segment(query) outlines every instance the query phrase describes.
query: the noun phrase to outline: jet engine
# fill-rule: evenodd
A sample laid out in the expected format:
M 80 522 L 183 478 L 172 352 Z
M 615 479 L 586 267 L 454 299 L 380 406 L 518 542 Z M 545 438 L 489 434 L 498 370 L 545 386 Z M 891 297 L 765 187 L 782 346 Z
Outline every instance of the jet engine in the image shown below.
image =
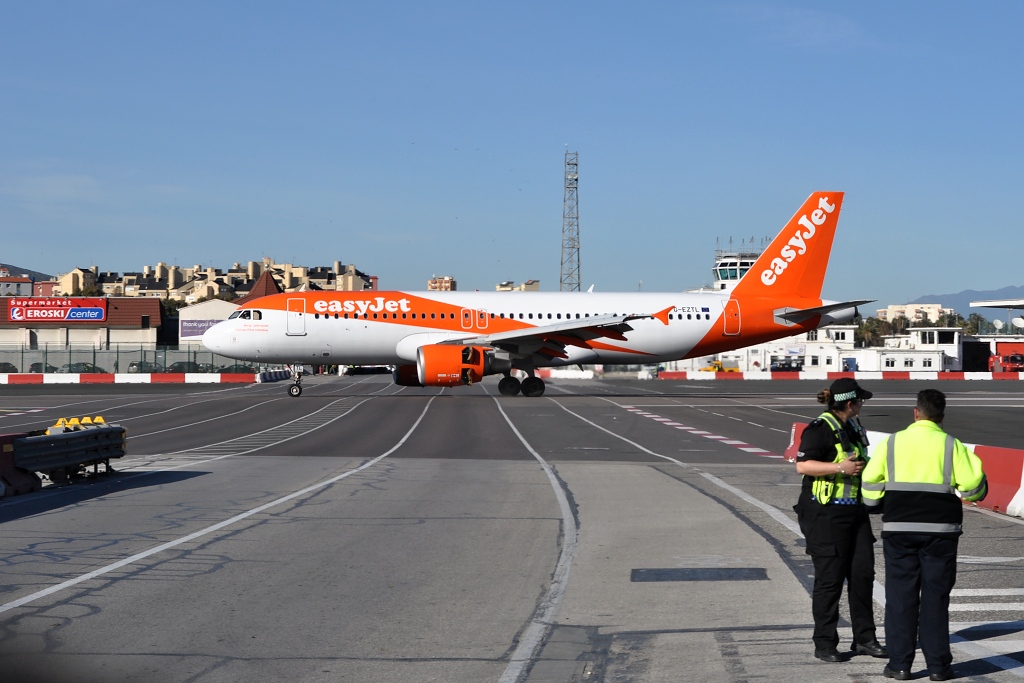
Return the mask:
M 422 386 L 446 386 L 469 385 L 480 380 L 486 375 L 510 371 L 512 366 L 509 360 L 495 358 L 493 350 L 482 347 L 439 344 L 421 346 L 417 351 L 417 379 Z

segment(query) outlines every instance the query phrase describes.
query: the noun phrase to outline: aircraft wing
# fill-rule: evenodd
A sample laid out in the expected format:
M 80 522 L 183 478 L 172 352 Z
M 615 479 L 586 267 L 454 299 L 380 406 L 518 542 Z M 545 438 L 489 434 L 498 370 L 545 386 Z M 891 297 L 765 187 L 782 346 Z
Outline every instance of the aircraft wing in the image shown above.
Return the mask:
M 545 359 L 566 358 L 565 347 L 570 346 L 591 349 L 600 348 L 605 349 L 614 348 L 599 340 L 606 339 L 617 341 L 626 341 L 625 333 L 634 329 L 628 323 L 633 320 L 651 318 L 655 316 L 631 314 L 595 316 L 524 329 L 449 340 L 441 343 L 465 345 L 476 345 L 496 347 L 523 358 L 537 353 Z
M 774 312 L 775 317 L 792 323 L 799 323 L 814 317 L 824 315 L 836 311 L 853 308 L 873 301 L 875 300 L 856 300 L 852 301 L 830 303 L 826 305 L 803 309 L 783 308 Z

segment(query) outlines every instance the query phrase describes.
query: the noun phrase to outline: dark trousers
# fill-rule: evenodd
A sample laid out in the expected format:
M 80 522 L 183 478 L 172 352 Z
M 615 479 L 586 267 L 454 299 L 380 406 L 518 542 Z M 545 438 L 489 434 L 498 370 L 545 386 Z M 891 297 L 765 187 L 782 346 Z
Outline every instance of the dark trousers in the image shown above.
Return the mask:
M 859 505 L 821 505 L 811 500 L 802 500 L 797 509 L 800 522 L 807 544 L 807 553 L 812 556 L 815 572 L 812 596 L 812 615 L 815 623 L 813 639 L 816 650 L 825 650 L 837 647 L 839 640 L 837 629 L 840 599 L 846 582 L 854 639 L 858 643 L 871 643 L 877 639 L 873 610 L 874 555 L 872 546 L 875 540 L 866 511 Z
M 906 533 L 897 533 L 884 538 L 883 543 L 886 571 L 886 605 L 885 628 L 890 670 L 911 670 L 918 639 L 929 670 L 932 674 L 943 670 L 952 663 L 949 639 L 949 598 L 956 579 L 956 563 L 958 538 Z

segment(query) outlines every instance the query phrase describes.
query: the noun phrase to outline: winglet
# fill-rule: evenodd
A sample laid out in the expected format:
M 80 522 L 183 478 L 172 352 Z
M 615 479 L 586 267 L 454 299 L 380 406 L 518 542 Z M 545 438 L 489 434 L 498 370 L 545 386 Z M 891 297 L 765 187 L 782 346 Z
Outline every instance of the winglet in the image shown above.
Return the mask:
M 668 324 L 668 315 L 673 309 L 672 305 L 661 311 L 654 313 L 652 317 L 660 321 L 667 326 Z

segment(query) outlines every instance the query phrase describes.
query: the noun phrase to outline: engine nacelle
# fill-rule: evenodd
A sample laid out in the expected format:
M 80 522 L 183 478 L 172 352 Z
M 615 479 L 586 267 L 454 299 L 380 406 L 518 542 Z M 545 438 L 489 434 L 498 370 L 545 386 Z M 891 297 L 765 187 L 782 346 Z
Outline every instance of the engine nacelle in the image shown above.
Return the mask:
M 488 372 L 493 352 L 483 347 L 449 345 L 444 344 L 433 344 L 420 347 L 417 351 L 417 378 L 422 386 L 447 386 L 468 385 L 481 380 Z
M 403 386 L 420 387 L 425 386 L 418 380 L 418 372 L 417 365 L 411 364 L 406 365 L 396 365 L 392 372 L 393 380 L 396 385 Z

